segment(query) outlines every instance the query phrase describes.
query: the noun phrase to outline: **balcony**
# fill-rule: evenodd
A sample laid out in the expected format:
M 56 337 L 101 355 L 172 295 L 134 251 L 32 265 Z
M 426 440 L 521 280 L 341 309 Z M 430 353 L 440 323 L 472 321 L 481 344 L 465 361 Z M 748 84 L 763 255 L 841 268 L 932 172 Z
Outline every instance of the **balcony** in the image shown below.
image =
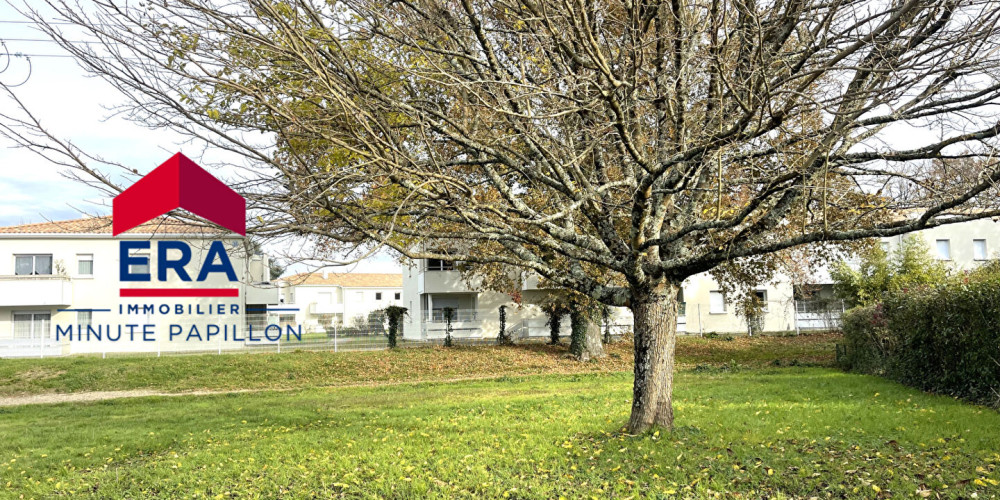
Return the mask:
M 245 288 L 245 303 L 257 305 L 264 304 L 278 304 L 279 300 L 278 287 L 272 284 L 247 284 Z
M 525 273 L 522 283 L 522 291 L 538 290 L 543 289 L 539 286 L 540 276 L 536 273 Z
M 418 293 L 436 293 L 467 292 L 474 288 L 470 288 L 463 279 L 460 271 L 454 270 L 427 270 L 420 273 L 418 277 Z
M 453 336 L 457 338 L 481 338 L 483 334 L 482 329 L 482 323 L 475 309 L 454 309 L 451 325 Z M 440 339 L 446 337 L 448 324 L 445 319 L 443 310 L 438 309 L 433 311 L 424 311 L 423 320 L 421 324 L 422 338 L 427 339 Z
M 453 323 L 460 322 L 478 321 L 478 312 L 474 309 L 455 309 L 453 312 L 452 321 Z M 443 309 L 436 309 L 432 311 L 424 311 L 423 319 L 425 322 L 440 323 L 446 323 L 445 313 Z
M 344 304 L 320 303 L 315 302 L 310 304 L 309 309 L 309 314 L 336 314 L 344 312 Z
M 0 276 L 0 307 L 47 306 L 67 306 L 71 304 L 73 295 L 72 284 L 68 277 L 52 275 L 41 275 L 27 276 L 21 275 L 17 276 Z

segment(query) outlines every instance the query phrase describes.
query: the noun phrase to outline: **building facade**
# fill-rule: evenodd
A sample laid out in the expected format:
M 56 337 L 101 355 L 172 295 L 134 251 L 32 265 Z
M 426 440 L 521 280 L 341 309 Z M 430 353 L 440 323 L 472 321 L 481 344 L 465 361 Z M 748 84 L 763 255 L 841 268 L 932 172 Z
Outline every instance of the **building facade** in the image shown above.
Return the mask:
M 284 309 L 282 322 L 302 325 L 305 330 L 319 332 L 332 327 L 346 327 L 361 328 L 369 326 L 369 314 L 392 305 L 402 305 L 402 274 L 384 273 L 341 273 L 315 272 L 297 274 L 279 279 L 280 299 Z
M 0 357 L 38 356 L 89 353 L 196 350 L 241 348 L 243 344 L 232 340 L 209 343 L 166 338 L 169 325 L 177 325 L 189 333 L 191 325 L 203 331 L 209 323 L 226 328 L 230 338 L 246 337 L 247 324 L 263 324 L 267 321 L 265 308 L 278 303 L 277 287 L 268 284 L 269 258 L 249 248 L 242 236 L 208 227 L 159 218 L 112 238 L 111 217 L 94 217 L 82 219 L 0 227 Z M 181 240 L 191 251 L 190 263 L 183 266 L 192 281 L 181 280 L 176 269 L 171 269 L 165 281 L 156 281 L 157 286 L 176 288 L 237 288 L 239 296 L 222 298 L 176 297 L 125 298 L 125 290 L 149 284 L 120 280 L 120 241 L 147 241 L 149 248 L 130 251 L 130 257 L 138 257 L 148 264 L 129 266 L 129 271 L 147 273 L 157 280 L 159 261 L 155 258 L 160 242 Z M 150 325 L 159 333 L 155 342 L 137 338 L 70 340 L 63 336 L 57 340 L 57 327 L 82 326 L 100 327 L 106 333 L 126 324 Z M 200 282 L 196 278 L 212 241 L 222 241 L 237 276 L 238 284 L 213 272 Z M 222 305 L 227 315 L 203 314 L 214 307 Z M 166 253 L 175 261 L 181 249 L 171 248 Z M 259 311 L 248 314 L 247 307 Z M 164 305 L 170 311 L 162 315 Z
M 404 337 L 408 339 L 438 339 L 444 337 L 446 327 L 445 308 L 453 309 L 452 329 L 455 336 L 469 338 L 490 338 L 496 336 L 500 329 L 499 307 L 505 306 L 507 330 L 521 338 L 550 336 L 547 317 L 540 306 L 550 292 L 540 286 L 537 275 L 524 278 L 519 302 L 508 294 L 490 291 L 476 291 L 479 283 L 467 283 L 454 263 L 434 259 L 416 261 L 403 269 L 403 299 L 409 313 L 404 323 Z M 686 280 L 679 295 L 678 331 L 690 333 L 721 332 L 746 332 L 746 321 L 740 318 L 710 275 L 705 273 Z M 763 331 L 794 330 L 793 285 L 779 280 L 776 284 L 760 287 L 755 291 L 764 303 Z M 611 308 L 604 326 L 616 335 L 632 329 L 632 316 L 628 307 Z M 569 335 L 570 330 L 568 318 L 560 323 L 560 335 Z
M 477 292 L 478 284 L 465 282 L 455 263 L 432 259 L 414 261 L 403 269 L 403 301 L 409 312 L 404 324 L 404 337 L 411 339 L 437 339 L 443 337 L 446 326 L 444 308 L 454 308 L 453 334 L 460 337 L 478 338 L 495 337 L 499 330 L 499 307 L 506 306 L 508 330 L 521 337 L 543 337 L 549 335 L 546 319 L 538 305 L 548 292 L 538 287 L 538 278 L 524 279 L 520 305 L 509 295 L 492 291 Z M 690 334 L 720 333 L 781 332 L 837 328 L 845 305 L 835 297 L 828 268 L 820 268 L 806 282 L 796 283 L 790 277 L 778 276 L 771 282 L 753 290 L 763 308 L 761 314 L 749 320 L 739 312 L 708 272 L 696 275 L 684 281 L 678 300 L 679 305 L 678 331 Z M 932 228 L 912 234 L 924 239 L 932 254 L 955 270 L 967 270 L 996 257 L 1000 244 L 1000 224 L 992 218 Z M 614 308 L 606 325 L 617 333 L 631 329 L 632 317 L 627 308 Z M 881 245 L 888 251 L 896 250 L 905 235 L 881 239 Z M 562 322 L 562 335 L 569 335 L 568 318 Z

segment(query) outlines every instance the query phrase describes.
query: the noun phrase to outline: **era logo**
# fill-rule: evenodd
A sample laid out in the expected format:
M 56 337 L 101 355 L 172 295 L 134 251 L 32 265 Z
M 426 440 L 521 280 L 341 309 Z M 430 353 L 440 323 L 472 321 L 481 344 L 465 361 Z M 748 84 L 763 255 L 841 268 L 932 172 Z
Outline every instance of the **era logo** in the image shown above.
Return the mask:
M 156 261 L 157 275 L 157 281 L 167 281 L 168 271 L 173 270 L 182 281 L 188 282 L 192 281 L 190 276 L 184 267 L 191 262 L 192 254 L 190 246 L 184 241 L 157 241 Z M 153 280 L 150 273 L 131 272 L 131 266 L 146 266 L 150 264 L 148 256 L 130 255 L 133 250 L 150 249 L 151 245 L 150 241 L 120 241 L 120 280 L 132 282 L 148 282 Z M 230 281 L 238 281 L 234 268 L 222 242 L 213 240 L 206 254 L 195 281 L 201 282 L 206 280 L 210 273 L 224 273 Z M 180 258 L 170 259 L 168 251 L 173 249 L 180 251 Z
M 183 209 L 245 237 L 246 204 L 244 198 L 182 154 L 177 153 L 113 199 L 113 235 L 116 236 L 175 209 Z M 156 264 L 156 277 L 159 282 L 167 282 L 169 272 L 173 271 L 182 282 L 193 281 L 186 268 L 192 259 L 192 248 L 186 241 L 158 240 L 154 257 Z M 151 257 L 143 255 L 132 255 L 135 250 L 151 249 L 152 243 L 148 240 L 120 240 L 119 273 L 121 282 L 151 282 L 153 278 L 150 272 L 132 272 L 135 266 L 150 266 Z M 211 242 L 194 281 L 203 282 L 213 273 L 223 273 L 231 283 L 239 280 L 223 242 L 217 240 Z M 121 288 L 120 297 L 152 296 L 235 297 L 240 293 L 238 288 L 213 289 L 184 287 L 178 288 L 130 288 Z

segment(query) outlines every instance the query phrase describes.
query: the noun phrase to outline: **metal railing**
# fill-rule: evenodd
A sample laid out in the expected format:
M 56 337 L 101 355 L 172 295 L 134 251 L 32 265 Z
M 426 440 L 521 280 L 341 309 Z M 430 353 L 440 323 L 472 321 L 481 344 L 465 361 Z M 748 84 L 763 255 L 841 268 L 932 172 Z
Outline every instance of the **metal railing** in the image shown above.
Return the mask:
M 460 322 L 477 321 L 479 318 L 479 312 L 474 309 L 456 309 L 452 311 L 452 322 Z M 442 323 L 446 323 L 445 313 L 444 309 L 435 309 L 432 311 L 424 311 L 423 318 L 424 322 Z

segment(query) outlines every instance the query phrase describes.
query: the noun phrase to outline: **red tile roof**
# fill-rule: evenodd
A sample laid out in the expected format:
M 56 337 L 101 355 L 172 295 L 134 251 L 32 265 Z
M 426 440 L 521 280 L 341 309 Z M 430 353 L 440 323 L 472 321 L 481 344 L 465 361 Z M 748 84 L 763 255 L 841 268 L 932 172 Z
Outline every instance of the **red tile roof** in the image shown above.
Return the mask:
M 317 272 L 315 273 L 302 273 L 284 277 L 279 280 L 293 285 L 338 285 L 344 287 L 377 287 L 402 288 L 402 273 L 327 273 Z
M 112 218 L 108 216 L 100 216 L 61 221 L 55 221 L 0 227 L 0 234 L 112 234 Z M 192 235 L 203 234 L 218 237 L 223 232 L 213 226 L 189 222 L 167 217 L 159 217 L 140 225 L 123 234 L 179 234 Z

